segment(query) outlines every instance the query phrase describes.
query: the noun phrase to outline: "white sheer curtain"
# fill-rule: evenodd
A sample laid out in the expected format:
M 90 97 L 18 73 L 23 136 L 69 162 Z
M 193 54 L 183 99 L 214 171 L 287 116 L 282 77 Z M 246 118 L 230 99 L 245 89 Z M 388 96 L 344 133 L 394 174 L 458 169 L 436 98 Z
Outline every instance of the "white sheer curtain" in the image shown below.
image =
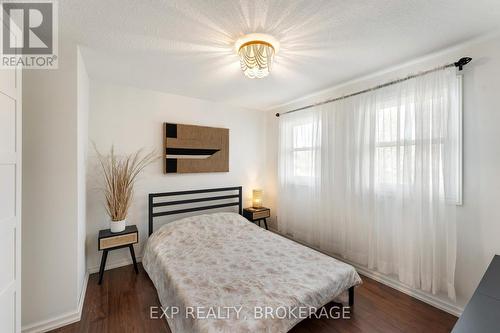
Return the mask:
M 369 268 L 397 278 L 406 285 L 432 293 L 445 292 L 451 299 L 455 299 L 454 280 L 456 253 L 455 208 L 460 198 L 460 129 L 459 86 L 455 68 L 442 70 L 371 92 L 280 117 L 279 170 L 279 206 L 278 219 L 280 231 L 295 238 Z

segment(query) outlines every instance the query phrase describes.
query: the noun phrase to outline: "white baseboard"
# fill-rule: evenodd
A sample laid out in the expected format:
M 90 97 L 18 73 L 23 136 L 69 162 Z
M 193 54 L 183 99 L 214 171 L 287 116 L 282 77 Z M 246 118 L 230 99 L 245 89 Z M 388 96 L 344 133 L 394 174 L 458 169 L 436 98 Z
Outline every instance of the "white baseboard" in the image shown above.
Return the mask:
M 82 313 L 89 276 L 91 274 L 98 272 L 100 267 L 96 266 L 94 267 L 89 267 L 86 274 L 79 299 L 77 309 L 73 311 L 42 321 L 32 324 L 26 325 L 22 327 L 22 333 L 41 333 L 56 329 L 76 322 L 80 321 Z M 105 270 L 108 270 L 132 264 L 133 263 L 131 258 L 127 259 L 123 259 L 106 265 Z M 142 261 L 142 255 L 136 258 L 137 262 Z
M 22 333 L 40 333 L 49 331 L 80 321 L 82 313 L 86 292 L 89 276 L 87 272 L 84 278 L 82 289 L 79 298 L 76 310 L 42 321 L 32 324 L 26 325 L 22 327 Z
M 303 245 L 347 263 L 355 267 L 358 272 L 374 280 L 426 303 L 432 306 L 458 317 L 463 313 L 463 308 L 451 302 L 420 290 L 409 287 L 403 284 L 399 281 L 386 275 L 380 273 L 354 263 L 350 261 L 327 252 L 295 239 L 287 235 L 282 234 L 278 231 L 274 229 L 269 230 L 273 232 Z
M 453 303 L 420 290 L 411 288 L 394 279 L 382 274 L 357 265 L 342 258 L 338 258 L 338 259 L 348 263 L 355 267 L 358 272 L 374 280 L 399 291 L 446 312 L 458 317 L 462 314 L 464 308 Z
M 123 259 L 115 261 L 116 262 L 107 263 L 105 269 L 105 271 L 116 268 L 133 264 L 133 262 L 131 258 L 123 258 Z M 88 267 L 87 272 L 88 270 L 88 274 L 91 274 L 99 272 L 100 267 L 99 265 L 91 267 Z M 136 259 L 137 263 L 142 261 L 142 256 L 137 256 Z

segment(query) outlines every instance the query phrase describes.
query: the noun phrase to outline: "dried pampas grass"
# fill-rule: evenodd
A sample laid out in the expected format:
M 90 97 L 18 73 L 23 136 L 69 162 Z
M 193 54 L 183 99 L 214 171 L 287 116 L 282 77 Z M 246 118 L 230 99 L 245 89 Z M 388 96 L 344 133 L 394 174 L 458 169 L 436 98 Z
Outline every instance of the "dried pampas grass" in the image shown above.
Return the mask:
M 106 203 L 105 207 L 112 221 L 120 221 L 126 219 L 128 211 L 132 201 L 134 183 L 137 177 L 145 167 L 157 160 L 159 157 L 154 150 L 148 153 L 143 153 L 143 148 L 133 154 L 122 156 L 116 156 L 113 145 L 108 156 L 100 153 L 94 142 L 94 146 L 104 177 L 104 183 L 103 190 L 105 195 Z

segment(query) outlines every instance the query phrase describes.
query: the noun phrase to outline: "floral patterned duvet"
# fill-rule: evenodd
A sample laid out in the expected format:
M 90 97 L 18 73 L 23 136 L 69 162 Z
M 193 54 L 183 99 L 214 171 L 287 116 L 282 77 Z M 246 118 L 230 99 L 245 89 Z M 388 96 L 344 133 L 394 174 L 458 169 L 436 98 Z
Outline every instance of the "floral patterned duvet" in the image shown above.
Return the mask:
M 259 227 L 235 213 L 217 213 L 190 217 L 164 225 L 151 235 L 147 243 L 142 262 L 157 290 L 163 310 L 159 312 L 165 316 L 172 332 L 287 332 L 303 318 L 302 308 L 318 308 L 345 294 L 347 289 L 362 282 L 353 267 Z

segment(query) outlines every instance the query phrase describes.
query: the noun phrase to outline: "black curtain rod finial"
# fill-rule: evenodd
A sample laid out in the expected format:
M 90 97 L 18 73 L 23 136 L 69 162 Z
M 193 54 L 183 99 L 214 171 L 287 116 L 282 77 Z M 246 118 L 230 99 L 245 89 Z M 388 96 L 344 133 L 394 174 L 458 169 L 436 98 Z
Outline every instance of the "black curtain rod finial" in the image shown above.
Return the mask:
M 281 115 L 278 113 L 276 113 L 275 116 L 278 117 Z
M 455 67 L 459 67 L 458 68 L 460 72 L 462 70 L 464 65 L 468 64 L 472 59 L 473 58 L 467 57 L 462 57 L 464 58 L 458 59 L 460 60 L 454 63 Z

